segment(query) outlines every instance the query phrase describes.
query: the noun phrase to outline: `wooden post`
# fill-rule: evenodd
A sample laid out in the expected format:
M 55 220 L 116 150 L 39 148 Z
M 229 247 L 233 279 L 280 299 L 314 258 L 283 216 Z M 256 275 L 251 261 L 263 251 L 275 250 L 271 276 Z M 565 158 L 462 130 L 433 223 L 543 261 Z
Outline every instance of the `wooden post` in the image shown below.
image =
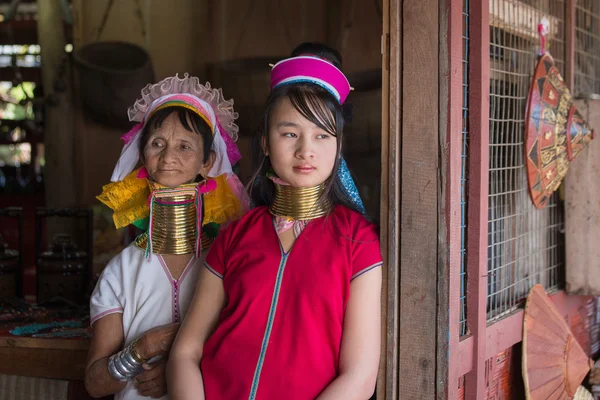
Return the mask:
M 575 40 L 576 36 L 575 32 L 576 20 L 576 0 L 567 0 L 565 4 L 566 11 L 565 16 L 565 39 L 566 44 L 565 55 L 565 83 L 573 95 L 576 95 L 575 90 L 575 78 L 574 80 L 576 63 Z
M 469 116 L 470 134 L 469 200 L 468 216 L 467 271 L 467 324 L 473 336 L 473 361 L 471 371 L 467 374 L 465 384 L 466 399 L 483 399 L 485 387 L 486 337 L 487 256 L 488 195 L 489 171 L 489 101 L 490 79 L 489 65 L 490 61 L 489 16 L 489 1 L 471 1 L 470 20 L 471 24 L 470 39 L 470 75 L 469 96 L 470 112 Z
M 460 329 L 459 322 L 460 318 L 461 222 L 462 118 L 462 83 L 463 72 L 462 35 L 463 29 L 462 2 L 447 0 L 440 0 L 440 33 L 439 54 L 440 98 L 439 102 L 440 184 L 439 216 L 438 220 L 439 232 L 438 261 L 438 316 L 437 399 L 456 399 L 458 395 L 459 361 L 458 357 Z
M 74 141 L 71 86 L 71 78 L 69 62 L 65 60 L 65 47 L 64 24 L 61 17 L 60 0 L 38 0 L 38 39 L 41 49 L 42 64 L 41 68 L 46 100 L 46 117 L 44 134 L 45 142 L 45 156 L 46 164 L 44 173 L 46 192 L 46 207 L 72 207 L 75 203 L 74 166 Z M 62 87 L 56 87 L 57 80 Z
M 402 102 L 401 125 L 400 240 L 399 269 L 400 273 L 399 316 L 400 323 L 398 376 L 400 384 L 399 390 L 402 399 L 436 399 L 437 323 L 438 257 L 438 197 L 440 189 L 439 174 L 439 133 L 438 129 L 439 93 L 439 0 L 409 0 L 402 3 L 402 86 L 393 88 L 401 92 L 397 94 Z
M 382 38 L 382 129 L 381 180 L 382 184 L 380 209 L 382 253 L 385 261 L 382 292 L 382 347 L 380 367 L 377 389 L 377 399 L 394 400 L 399 398 L 398 356 L 399 312 L 399 279 L 400 197 L 400 176 L 401 170 L 400 141 L 400 126 L 402 107 L 401 73 L 402 55 L 402 25 L 401 0 L 384 0 L 383 7 L 384 12 Z

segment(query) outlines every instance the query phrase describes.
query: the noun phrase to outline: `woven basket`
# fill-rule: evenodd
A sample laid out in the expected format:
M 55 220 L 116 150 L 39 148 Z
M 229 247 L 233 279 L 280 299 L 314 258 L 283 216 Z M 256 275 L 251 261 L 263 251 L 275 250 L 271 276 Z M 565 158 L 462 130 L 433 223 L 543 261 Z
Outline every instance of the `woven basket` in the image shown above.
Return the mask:
M 78 49 L 74 54 L 74 63 L 79 77 L 80 91 L 84 109 L 87 115 L 100 124 L 121 128 L 126 128 L 131 125 L 127 117 L 127 110 L 140 95 L 140 90 L 149 83 L 154 82 L 154 73 L 150 56 L 144 49 L 131 43 L 119 42 L 95 42 Z

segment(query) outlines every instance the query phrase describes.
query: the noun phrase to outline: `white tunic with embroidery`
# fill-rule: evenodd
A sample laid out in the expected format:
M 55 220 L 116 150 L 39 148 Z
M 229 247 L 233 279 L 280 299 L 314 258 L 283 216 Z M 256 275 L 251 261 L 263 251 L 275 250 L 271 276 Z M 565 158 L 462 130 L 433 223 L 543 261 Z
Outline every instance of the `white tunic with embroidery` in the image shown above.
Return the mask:
M 181 321 L 185 315 L 192 299 L 199 271 L 203 264 L 203 260 L 192 258 L 178 280 L 173 279 L 162 256 L 153 253 L 150 260 L 146 259 L 144 250 L 133 243 L 111 260 L 104 270 L 95 288 L 90 300 L 90 312 L 91 324 L 104 316 L 115 313 L 122 313 L 125 344 L 126 346 L 152 328 Z M 115 395 L 115 400 L 149 399 L 139 395 L 131 380 L 124 389 Z M 167 399 L 166 395 L 161 399 Z

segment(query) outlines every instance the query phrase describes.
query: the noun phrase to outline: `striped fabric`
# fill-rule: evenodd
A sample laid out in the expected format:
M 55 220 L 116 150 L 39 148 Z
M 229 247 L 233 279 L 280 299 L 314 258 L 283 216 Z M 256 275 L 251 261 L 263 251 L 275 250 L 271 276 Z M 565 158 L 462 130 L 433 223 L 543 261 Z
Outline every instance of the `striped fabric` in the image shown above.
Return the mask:
M 68 392 L 69 381 L 65 380 L 27 377 L 0 374 L 0 399 L 5 400 L 67 400 Z

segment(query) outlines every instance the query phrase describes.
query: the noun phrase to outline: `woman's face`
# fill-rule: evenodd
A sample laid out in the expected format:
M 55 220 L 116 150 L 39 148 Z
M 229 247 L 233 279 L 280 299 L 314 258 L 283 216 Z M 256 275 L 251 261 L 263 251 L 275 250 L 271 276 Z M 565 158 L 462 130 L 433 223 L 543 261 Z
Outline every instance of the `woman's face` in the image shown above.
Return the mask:
M 162 186 L 173 187 L 193 182 L 197 175 L 207 176 L 215 158 L 212 152 L 207 162 L 203 161 L 204 156 L 203 139 L 201 135 L 187 130 L 181 125 L 177 113 L 171 113 L 163 122 L 160 127 L 152 128 L 143 152 L 144 158 L 144 164 L 151 178 Z
M 268 146 L 265 150 L 270 159 L 273 168 L 278 177 L 295 187 L 312 187 L 322 183 L 331 176 L 335 161 L 337 146 L 337 138 L 305 118 L 296 110 L 288 98 L 284 97 L 275 106 L 270 116 L 268 138 Z

